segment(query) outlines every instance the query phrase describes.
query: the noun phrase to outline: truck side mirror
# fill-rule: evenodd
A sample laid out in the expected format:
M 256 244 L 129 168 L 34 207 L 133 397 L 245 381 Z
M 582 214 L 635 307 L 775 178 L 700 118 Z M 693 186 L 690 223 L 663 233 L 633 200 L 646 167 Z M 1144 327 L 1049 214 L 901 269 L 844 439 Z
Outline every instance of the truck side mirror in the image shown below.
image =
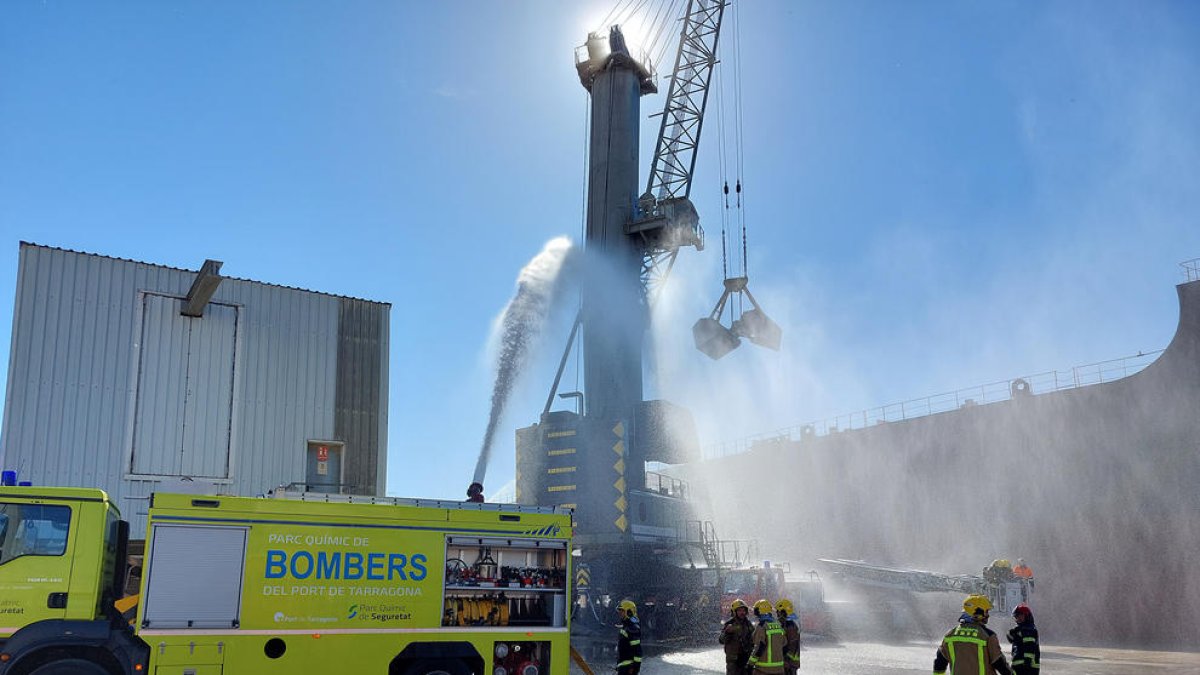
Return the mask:
M 128 546 L 130 526 L 128 521 L 119 520 L 114 523 L 115 552 L 116 558 L 114 565 L 111 592 L 114 600 L 124 597 L 125 588 L 128 572 Z

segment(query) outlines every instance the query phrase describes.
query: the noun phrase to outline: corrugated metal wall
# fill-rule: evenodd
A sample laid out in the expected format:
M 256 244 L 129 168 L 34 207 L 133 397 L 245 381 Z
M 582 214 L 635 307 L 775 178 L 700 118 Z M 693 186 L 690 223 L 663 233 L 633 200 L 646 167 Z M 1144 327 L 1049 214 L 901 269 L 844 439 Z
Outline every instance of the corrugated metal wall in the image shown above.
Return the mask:
M 185 297 L 197 272 L 22 243 L 0 454 L 3 469 L 19 469 L 22 479 L 41 484 L 102 487 L 113 495 L 138 534 L 144 529 L 145 498 L 161 481 L 144 474 L 189 475 L 219 482 L 228 494 L 255 495 L 286 482 L 304 482 L 307 442 L 311 439 L 346 441 L 348 481 L 382 495 L 386 448 L 388 305 L 230 278 L 223 278 L 202 319 L 180 317 L 177 299 Z
M 335 438 L 346 442 L 346 462 L 344 480 L 355 494 L 386 494 L 386 453 L 378 451 L 386 446 L 387 372 L 388 316 L 378 311 L 376 304 L 344 297 L 340 303 L 338 342 L 338 372 L 335 402 Z

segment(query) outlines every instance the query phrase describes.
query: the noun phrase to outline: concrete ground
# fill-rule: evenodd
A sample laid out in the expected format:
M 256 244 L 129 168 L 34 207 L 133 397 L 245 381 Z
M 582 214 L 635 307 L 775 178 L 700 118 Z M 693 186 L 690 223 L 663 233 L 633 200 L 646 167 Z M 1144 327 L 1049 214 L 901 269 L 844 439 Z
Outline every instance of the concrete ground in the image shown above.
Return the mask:
M 888 644 L 846 642 L 807 644 L 802 657 L 800 675 L 927 675 L 931 672 L 935 647 L 933 643 L 914 643 Z M 1043 647 L 1042 673 L 1049 675 L 1200 675 L 1200 653 L 1147 651 L 1048 646 Z M 724 672 L 723 653 L 719 647 L 712 649 L 682 650 L 649 657 L 642 667 L 642 675 L 698 675 Z M 596 675 L 612 674 L 612 663 L 598 662 L 590 663 Z M 571 674 L 583 672 L 572 665 Z

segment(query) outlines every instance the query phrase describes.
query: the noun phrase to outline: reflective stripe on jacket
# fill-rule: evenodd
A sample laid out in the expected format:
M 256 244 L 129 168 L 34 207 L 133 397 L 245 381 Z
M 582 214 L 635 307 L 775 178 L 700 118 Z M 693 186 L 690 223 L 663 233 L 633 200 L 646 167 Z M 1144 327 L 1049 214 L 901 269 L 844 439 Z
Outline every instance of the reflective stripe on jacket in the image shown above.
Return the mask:
M 618 668 L 642 662 L 641 631 L 638 620 L 626 618 L 619 626 L 618 653 Z
M 996 634 L 984 625 L 964 617 L 957 626 L 947 633 L 940 644 L 934 666 L 934 673 L 944 673 L 947 663 L 953 675 L 995 675 L 997 671 L 993 664 L 998 661 L 1003 664 L 1002 672 L 1009 672 Z
M 785 632 L 781 624 L 773 617 L 763 617 L 754 632 L 754 645 L 748 665 L 758 672 L 773 675 L 782 674 L 784 663 L 784 646 L 786 642 Z
M 1038 633 L 1035 625 L 1031 621 L 1024 624 L 1017 625 L 1008 631 L 1007 637 L 1012 646 L 1012 665 L 1015 671 L 1022 674 L 1029 673 L 1036 673 L 1040 671 L 1040 649 Z

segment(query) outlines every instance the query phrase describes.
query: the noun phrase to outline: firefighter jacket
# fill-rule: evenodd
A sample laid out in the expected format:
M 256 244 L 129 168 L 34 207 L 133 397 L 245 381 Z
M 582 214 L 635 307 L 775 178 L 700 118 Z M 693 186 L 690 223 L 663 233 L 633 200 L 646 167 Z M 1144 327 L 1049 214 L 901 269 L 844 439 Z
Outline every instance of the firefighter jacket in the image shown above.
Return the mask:
M 784 671 L 784 647 L 786 640 L 785 630 L 775 617 L 762 617 L 753 635 L 753 646 L 748 665 L 755 673 L 761 673 L 765 675 L 782 675 Z
M 1038 634 L 1034 621 L 1030 619 L 1024 623 L 1016 625 L 1007 632 L 1007 639 L 1012 645 L 1012 665 L 1015 675 L 1037 675 L 1040 671 L 1040 648 Z
M 637 618 L 626 618 L 618 626 L 619 630 L 618 649 L 618 659 L 617 670 L 621 673 L 637 673 L 640 669 L 640 665 L 642 661 L 641 630 Z
M 734 663 L 745 664 L 749 658 L 753 643 L 754 627 L 748 618 L 739 618 L 734 616 L 724 622 L 718 641 L 724 648 L 727 663 Z
M 938 648 L 933 668 L 934 675 L 945 673 L 948 664 L 953 675 L 1011 675 L 1012 673 L 1005 659 L 996 634 L 984 624 L 975 621 L 971 616 L 963 614 L 958 625 L 947 633 Z
M 1035 584 L 1032 569 L 1026 565 L 1019 565 L 1013 568 L 1013 572 L 1018 581 L 1022 581 L 1022 597 L 1025 598 L 1027 594 L 1025 586 L 1027 585 L 1030 591 L 1034 590 Z
M 794 673 L 798 670 L 800 662 L 799 649 L 800 651 L 800 626 L 794 614 L 781 622 L 785 635 L 784 655 L 785 659 L 785 670 L 789 673 Z

